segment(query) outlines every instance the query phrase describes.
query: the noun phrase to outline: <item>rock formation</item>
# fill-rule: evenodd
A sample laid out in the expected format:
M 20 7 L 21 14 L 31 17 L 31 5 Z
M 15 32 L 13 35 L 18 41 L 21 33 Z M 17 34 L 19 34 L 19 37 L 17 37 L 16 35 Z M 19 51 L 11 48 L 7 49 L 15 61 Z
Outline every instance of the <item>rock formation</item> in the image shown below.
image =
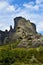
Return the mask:
M 43 36 L 41 36 L 41 35 L 37 33 L 36 29 L 36 25 L 35 24 L 30 22 L 30 20 L 26 20 L 25 18 L 21 17 L 18 17 L 14 18 L 14 28 L 12 28 L 11 24 L 10 26 L 10 30 L 8 32 L 7 30 L 3 31 L 0 30 L 0 45 L 11 43 L 14 43 L 16 39 L 17 40 L 20 40 L 19 45 L 18 43 L 17 47 L 24 47 L 28 48 L 31 47 L 35 47 L 42 46 L 43 44 Z

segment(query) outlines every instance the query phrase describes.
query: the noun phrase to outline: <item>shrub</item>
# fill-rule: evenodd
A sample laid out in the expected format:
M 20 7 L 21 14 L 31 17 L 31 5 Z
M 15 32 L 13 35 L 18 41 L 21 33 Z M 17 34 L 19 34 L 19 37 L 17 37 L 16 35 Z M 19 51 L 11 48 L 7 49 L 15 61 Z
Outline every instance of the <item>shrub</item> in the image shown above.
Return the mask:
M 38 51 L 37 48 L 29 48 L 31 49 L 21 48 L 9 49 L 5 48 L 7 49 L 2 48 L 4 49 L 0 49 L 0 65 L 6 65 L 17 64 L 17 63 L 14 62 L 18 62 L 18 64 L 23 63 L 22 62 L 25 64 L 27 64 L 31 63 L 30 59 L 31 60 L 33 56 L 40 62 L 38 63 L 43 63 L 43 48 L 41 46 Z M 19 63 L 19 62 L 20 62 L 21 63 Z M 24 64 L 22 64 L 22 65 L 23 65 Z
M 40 46 L 39 50 L 35 56 L 39 62 L 43 63 L 43 48 L 41 47 Z

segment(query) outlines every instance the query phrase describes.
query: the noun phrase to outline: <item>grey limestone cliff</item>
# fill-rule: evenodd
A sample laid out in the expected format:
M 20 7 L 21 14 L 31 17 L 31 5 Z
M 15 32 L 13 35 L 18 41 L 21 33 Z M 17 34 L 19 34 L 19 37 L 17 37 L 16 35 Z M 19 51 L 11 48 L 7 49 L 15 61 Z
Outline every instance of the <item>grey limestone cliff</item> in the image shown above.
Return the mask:
M 14 18 L 14 28 L 12 28 L 11 24 L 10 26 L 10 30 L 8 32 L 7 30 L 3 31 L 0 30 L 0 45 L 8 43 L 12 43 L 16 41 L 14 40 L 20 40 L 20 43 L 16 46 L 19 47 L 31 47 L 32 46 L 33 47 L 43 45 L 43 40 L 41 41 L 40 41 L 43 37 L 42 35 L 41 37 L 41 35 L 37 33 L 36 29 L 36 25 L 33 23 L 29 21 L 31 20 L 26 20 L 25 18 L 21 17 L 18 17 Z M 35 40 L 35 41 L 34 42 L 34 40 Z M 37 45 L 36 46 L 36 44 L 37 44 Z

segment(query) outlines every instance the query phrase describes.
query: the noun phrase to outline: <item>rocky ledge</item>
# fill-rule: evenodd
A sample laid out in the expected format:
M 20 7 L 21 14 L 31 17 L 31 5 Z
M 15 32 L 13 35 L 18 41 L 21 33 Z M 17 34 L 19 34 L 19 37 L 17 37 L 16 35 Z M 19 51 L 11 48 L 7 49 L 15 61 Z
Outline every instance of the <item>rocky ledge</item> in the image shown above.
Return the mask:
M 25 18 L 21 17 L 17 17 L 15 18 L 14 19 L 14 28 L 12 28 L 11 24 L 10 26 L 10 30 L 8 32 L 7 30 L 3 31 L 0 30 L 0 45 L 2 45 L 12 43 L 12 44 L 15 43 L 16 40 L 19 40 L 19 42 L 16 47 L 21 47 L 19 48 L 23 47 L 27 48 L 34 47 L 35 48 L 36 47 L 43 46 L 43 36 L 36 31 L 36 25 L 33 23 L 29 21 L 31 20 L 26 20 Z

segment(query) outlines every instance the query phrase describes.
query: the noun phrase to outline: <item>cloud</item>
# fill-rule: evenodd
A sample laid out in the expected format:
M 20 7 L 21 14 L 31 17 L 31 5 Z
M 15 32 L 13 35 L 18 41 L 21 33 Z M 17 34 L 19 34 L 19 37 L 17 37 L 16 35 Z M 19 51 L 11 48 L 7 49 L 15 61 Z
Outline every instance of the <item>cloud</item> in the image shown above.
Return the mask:
M 25 1 L 23 5 L 22 3 L 22 7 L 20 7 L 17 5 L 18 6 L 14 5 L 9 5 L 11 4 L 7 1 L 9 0 L 1 0 L 0 3 L 1 4 L 0 7 L 0 29 L 4 30 L 7 29 L 9 30 L 9 26 L 11 25 L 14 26 L 13 23 L 14 25 L 13 20 L 13 18 L 17 17 L 15 16 L 20 16 L 25 17 L 25 18 L 30 20 L 30 21 L 35 23 L 37 27 L 37 31 L 40 32 L 43 30 L 43 6 L 42 2 L 43 0 L 36 0 L 36 4 L 33 2 L 31 2 L 25 3 Z
M 43 31 L 43 21 L 41 22 L 39 22 L 37 26 L 37 31 L 41 31 L 39 32 Z
M 16 6 L 10 5 L 7 1 L 0 1 L 0 23 L 1 23 L 1 25 L 0 25 L 0 29 L 5 30 L 6 28 L 9 29 L 10 24 L 13 24 L 13 22 L 12 22 L 12 14 L 13 14 L 13 12 L 15 12 L 16 9 Z M 3 26 L 2 24 L 4 24 Z M 3 27 L 2 29 L 1 27 Z M 1 26 L 2 25 L 2 26 Z M 4 26 L 4 27 L 3 27 Z
M 27 11 L 26 15 L 27 14 L 28 17 L 29 15 L 30 20 L 34 22 L 37 26 L 37 31 L 40 32 L 43 30 L 43 3 L 42 5 L 43 0 L 36 0 L 36 4 L 33 3 L 35 2 L 25 3 L 22 5 L 25 7 L 25 11 Z M 31 3 L 33 4 L 30 4 Z
M 32 9 L 36 10 L 39 10 L 39 6 L 37 5 L 32 6 L 34 5 L 32 4 L 26 3 L 24 4 L 23 5 L 23 6 L 29 9 L 34 10 Z
M 43 1 L 43 0 L 36 0 L 36 4 L 41 4 Z
M 4 10 L 4 11 L 6 10 L 6 11 L 15 11 L 16 7 L 14 7 L 13 5 L 11 5 L 7 1 L 0 1 L 0 10 Z M 4 9 L 5 9 L 5 10 Z
M 0 1 L 0 10 L 4 9 L 8 4 L 5 2 Z
M 5 9 L 8 11 L 15 11 L 15 10 L 14 6 L 9 6 Z
M 20 9 L 20 11 L 18 13 L 16 12 L 16 16 L 14 14 L 13 17 L 16 17 L 16 16 L 22 16 L 25 17 L 26 19 L 29 19 L 32 22 L 36 24 L 37 30 L 38 32 L 41 32 L 43 30 L 43 14 L 40 13 L 40 14 L 37 14 L 37 13 L 32 13 L 33 11 L 32 12 L 29 12 L 29 9 L 28 8 Z M 42 15 L 40 16 L 40 15 Z M 41 16 L 42 16 L 42 17 Z

